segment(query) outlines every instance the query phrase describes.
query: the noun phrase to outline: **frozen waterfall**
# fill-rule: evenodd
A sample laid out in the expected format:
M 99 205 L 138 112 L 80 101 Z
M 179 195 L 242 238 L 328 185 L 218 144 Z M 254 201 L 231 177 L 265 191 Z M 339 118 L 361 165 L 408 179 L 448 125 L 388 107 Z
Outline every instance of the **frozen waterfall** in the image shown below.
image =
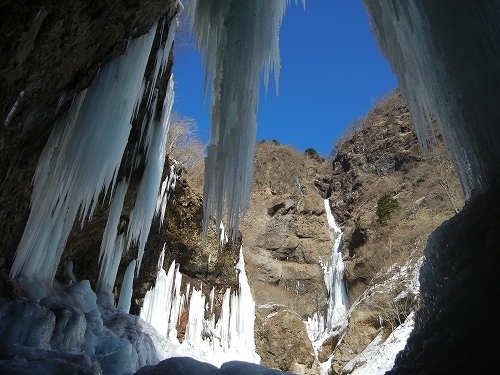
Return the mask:
M 344 268 L 344 264 L 342 258 L 342 233 L 340 228 L 336 223 L 333 215 L 331 211 L 329 200 L 325 199 L 324 204 L 331 235 L 335 238 L 329 264 L 324 264 L 320 259 L 320 264 L 323 270 L 325 284 L 329 295 L 327 314 L 325 319 L 320 312 L 317 312 L 305 322 L 309 337 L 315 346 L 320 344 L 337 330 L 347 325 L 347 292 L 343 278 Z
M 208 302 L 201 289 L 192 288 L 187 283 L 184 294 L 182 290 L 182 277 L 174 260 L 167 273 L 162 267 L 164 252 L 160 258 L 159 264 L 160 268 L 157 277 L 155 287 L 146 293 L 140 317 L 157 329 L 162 335 L 174 343 L 179 343 L 177 336 L 177 329 L 183 318 L 186 329 L 183 345 L 193 348 L 200 352 L 203 360 L 218 366 L 227 361 L 238 360 L 255 363 L 260 363 L 260 358 L 255 351 L 254 331 L 255 305 L 253 300 L 245 271 L 243 254 L 240 248 L 240 257 L 236 267 L 239 285 L 238 290 L 233 292 L 228 288 L 224 294 L 220 316 L 217 321 L 213 311 L 214 289 L 210 294 Z M 187 314 L 187 325 L 185 318 Z

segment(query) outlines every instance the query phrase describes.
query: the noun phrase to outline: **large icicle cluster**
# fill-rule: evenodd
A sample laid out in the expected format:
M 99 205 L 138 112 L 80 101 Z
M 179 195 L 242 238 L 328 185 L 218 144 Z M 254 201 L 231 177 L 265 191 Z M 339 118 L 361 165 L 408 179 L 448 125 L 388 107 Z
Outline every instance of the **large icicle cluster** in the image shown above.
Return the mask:
M 178 343 L 176 327 L 183 312 L 187 312 L 188 319 L 183 345 L 188 345 L 202 353 L 204 360 L 217 366 L 221 365 L 224 361 L 239 360 L 256 363 L 260 362 L 260 358 L 255 351 L 254 330 L 255 306 L 245 272 L 243 255 L 240 249 L 240 259 L 236 266 L 239 283 L 238 291 L 232 293 L 228 288 L 223 297 L 221 314 L 217 322 L 213 313 L 214 293 L 213 288 L 208 301 L 201 289 L 192 288 L 187 284 L 186 293 L 181 293 L 181 282 L 182 277 L 174 260 L 167 273 L 161 266 L 158 273 L 155 287 L 146 293 L 140 316 L 158 330 L 164 337 L 168 337 L 171 342 Z M 163 252 L 159 262 L 159 267 L 163 262 Z
M 454 1 L 426 2 L 411 0 L 363 0 L 370 17 L 373 32 L 381 50 L 388 59 L 408 102 L 420 142 L 425 146 L 432 136 L 432 119 L 435 118 L 447 147 L 451 152 L 456 169 L 467 197 L 475 190 L 480 193 L 495 187 L 500 188 L 500 134 L 497 130 L 500 121 L 498 80 L 500 65 L 498 57 L 500 53 L 498 19 L 500 12 L 497 1 L 464 2 L 458 7 Z M 486 28 L 481 25 L 496 25 Z
M 11 274 L 22 285 L 38 285 L 36 294 L 40 297 L 46 295 L 54 276 L 69 233 L 78 214 L 82 225 L 93 214 L 100 193 L 114 195 L 100 253 L 101 270 L 97 286 L 97 292 L 111 293 L 120 259 L 125 246 L 138 243 L 137 269 L 139 269 L 146 241 L 154 215 L 165 209 L 166 198 L 160 188 L 165 158 L 165 146 L 170 114 L 174 97 L 172 76 L 169 81 L 161 113 L 157 113 L 158 90 L 155 86 L 157 80 L 164 72 L 172 45 L 178 18 L 173 17 L 169 25 L 164 18 L 160 30 L 156 24 L 146 35 L 129 42 L 125 55 L 114 60 L 101 70 L 91 86 L 76 97 L 67 113 L 56 123 L 38 163 L 33 180 L 34 188 L 31 201 L 32 210 L 17 250 Z M 147 111 L 141 131 L 140 146 L 146 151 L 145 170 L 140 185 L 134 210 L 131 215 L 127 233 L 118 233 L 117 229 L 128 184 L 125 179 L 115 188 L 116 177 L 129 136 L 132 118 L 137 114 L 144 93 L 147 98 Z M 161 37 L 156 57 L 152 82 L 143 81 L 155 34 Z M 162 41 L 164 27 L 168 27 L 167 39 Z M 162 195 L 162 204 L 157 208 L 159 191 Z M 178 1 L 177 12 L 183 8 Z M 43 282 L 37 284 L 33 279 Z
M 106 68 L 102 70 L 90 87 L 75 98 L 69 111 L 55 127 L 39 160 L 33 181 L 34 187 L 31 202 L 32 210 L 18 248 L 11 272 L 11 278 L 22 276 L 29 279 L 34 277 L 49 282 L 54 277 L 59 260 L 69 234 L 79 210 L 81 222 L 93 214 L 99 193 L 113 185 L 129 135 L 133 112 L 141 97 L 144 73 L 156 30 L 156 25 L 148 34 L 131 42 L 125 54 L 111 62 Z
M 137 270 L 139 270 L 146 243 L 154 216 L 159 213 L 157 203 L 166 154 L 166 142 L 169 125 L 169 120 L 174 97 L 173 86 L 173 77 L 171 77 L 168 84 L 167 91 L 163 105 L 161 118 L 157 121 L 154 121 L 150 124 L 154 126 L 152 139 L 147 151 L 145 170 L 139 188 L 134 208 L 131 214 L 128 230 L 128 238 L 129 244 L 134 243 L 138 243 L 139 247 L 137 261 Z
M 227 225 L 232 231 L 233 239 L 237 232 L 239 217 L 246 210 L 253 177 L 253 163 L 256 138 L 257 114 L 259 96 L 260 72 L 264 67 L 264 81 L 267 88 L 270 71 L 274 68 L 277 92 L 280 67 L 279 45 L 278 34 L 288 0 L 261 1 L 257 0 L 241 1 L 237 0 L 194 0 L 189 3 L 187 10 L 191 20 L 191 27 L 197 41 L 197 47 L 206 63 L 206 87 L 211 75 L 211 138 L 205 165 L 204 206 L 204 221 L 205 233 L 211 218 L 216 220 L 219 227 L 225 203 L 227 207 Z

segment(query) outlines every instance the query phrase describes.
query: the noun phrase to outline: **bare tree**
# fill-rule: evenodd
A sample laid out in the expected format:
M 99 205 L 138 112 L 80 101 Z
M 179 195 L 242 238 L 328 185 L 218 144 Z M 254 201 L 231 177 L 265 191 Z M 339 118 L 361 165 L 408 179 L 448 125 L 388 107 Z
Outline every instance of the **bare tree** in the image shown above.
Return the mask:
M 194 119 L 192 118 L 180 116 L 179 114 L 174 112 L 171 116 L 171 120 L 167 140 L 167 153 L 171 159 L 174 159 L 183 164 L 188 171 L 193 168 L 197 167 L 203 163 L 206 145 L 200 140 L 196 123 Z

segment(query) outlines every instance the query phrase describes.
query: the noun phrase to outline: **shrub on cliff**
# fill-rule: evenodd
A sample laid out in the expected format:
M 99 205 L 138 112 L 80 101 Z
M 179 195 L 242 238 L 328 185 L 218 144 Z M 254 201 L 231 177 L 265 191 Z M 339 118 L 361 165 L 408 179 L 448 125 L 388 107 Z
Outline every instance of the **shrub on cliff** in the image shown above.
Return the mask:
M 399 209 L 400 207 L 396 199 L 392 197 L 388 194 L 384 194 L 377 202 L 377 208 L 376 213 L 378 218 L 377 220 L 381 223 L 386 223 L 390 218 L 391 213 Z
M 304 154 L 310 158 L 311 158 L 321 163 L 325 161 L 325 158 L 321 157 L 314 148 L 310 148 L 306 149 Z

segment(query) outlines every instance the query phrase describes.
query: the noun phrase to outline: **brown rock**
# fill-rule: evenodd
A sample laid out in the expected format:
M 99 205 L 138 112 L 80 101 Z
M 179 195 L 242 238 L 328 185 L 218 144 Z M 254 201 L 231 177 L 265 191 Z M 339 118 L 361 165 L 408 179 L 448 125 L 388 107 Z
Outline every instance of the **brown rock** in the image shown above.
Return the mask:
M 256 334 L 256 341 L 257 351 L 262 354 L 261 365 L 272 368 L 279 369 L 283 371 L 293 371 L 301 367 L 307 369 L 311 369 L 315 360 L 313 347 L 307 335 L 304 323 L 303 323 L 299 315 L 287 310 L 273 313 L 264 318 L 264 322 Z

